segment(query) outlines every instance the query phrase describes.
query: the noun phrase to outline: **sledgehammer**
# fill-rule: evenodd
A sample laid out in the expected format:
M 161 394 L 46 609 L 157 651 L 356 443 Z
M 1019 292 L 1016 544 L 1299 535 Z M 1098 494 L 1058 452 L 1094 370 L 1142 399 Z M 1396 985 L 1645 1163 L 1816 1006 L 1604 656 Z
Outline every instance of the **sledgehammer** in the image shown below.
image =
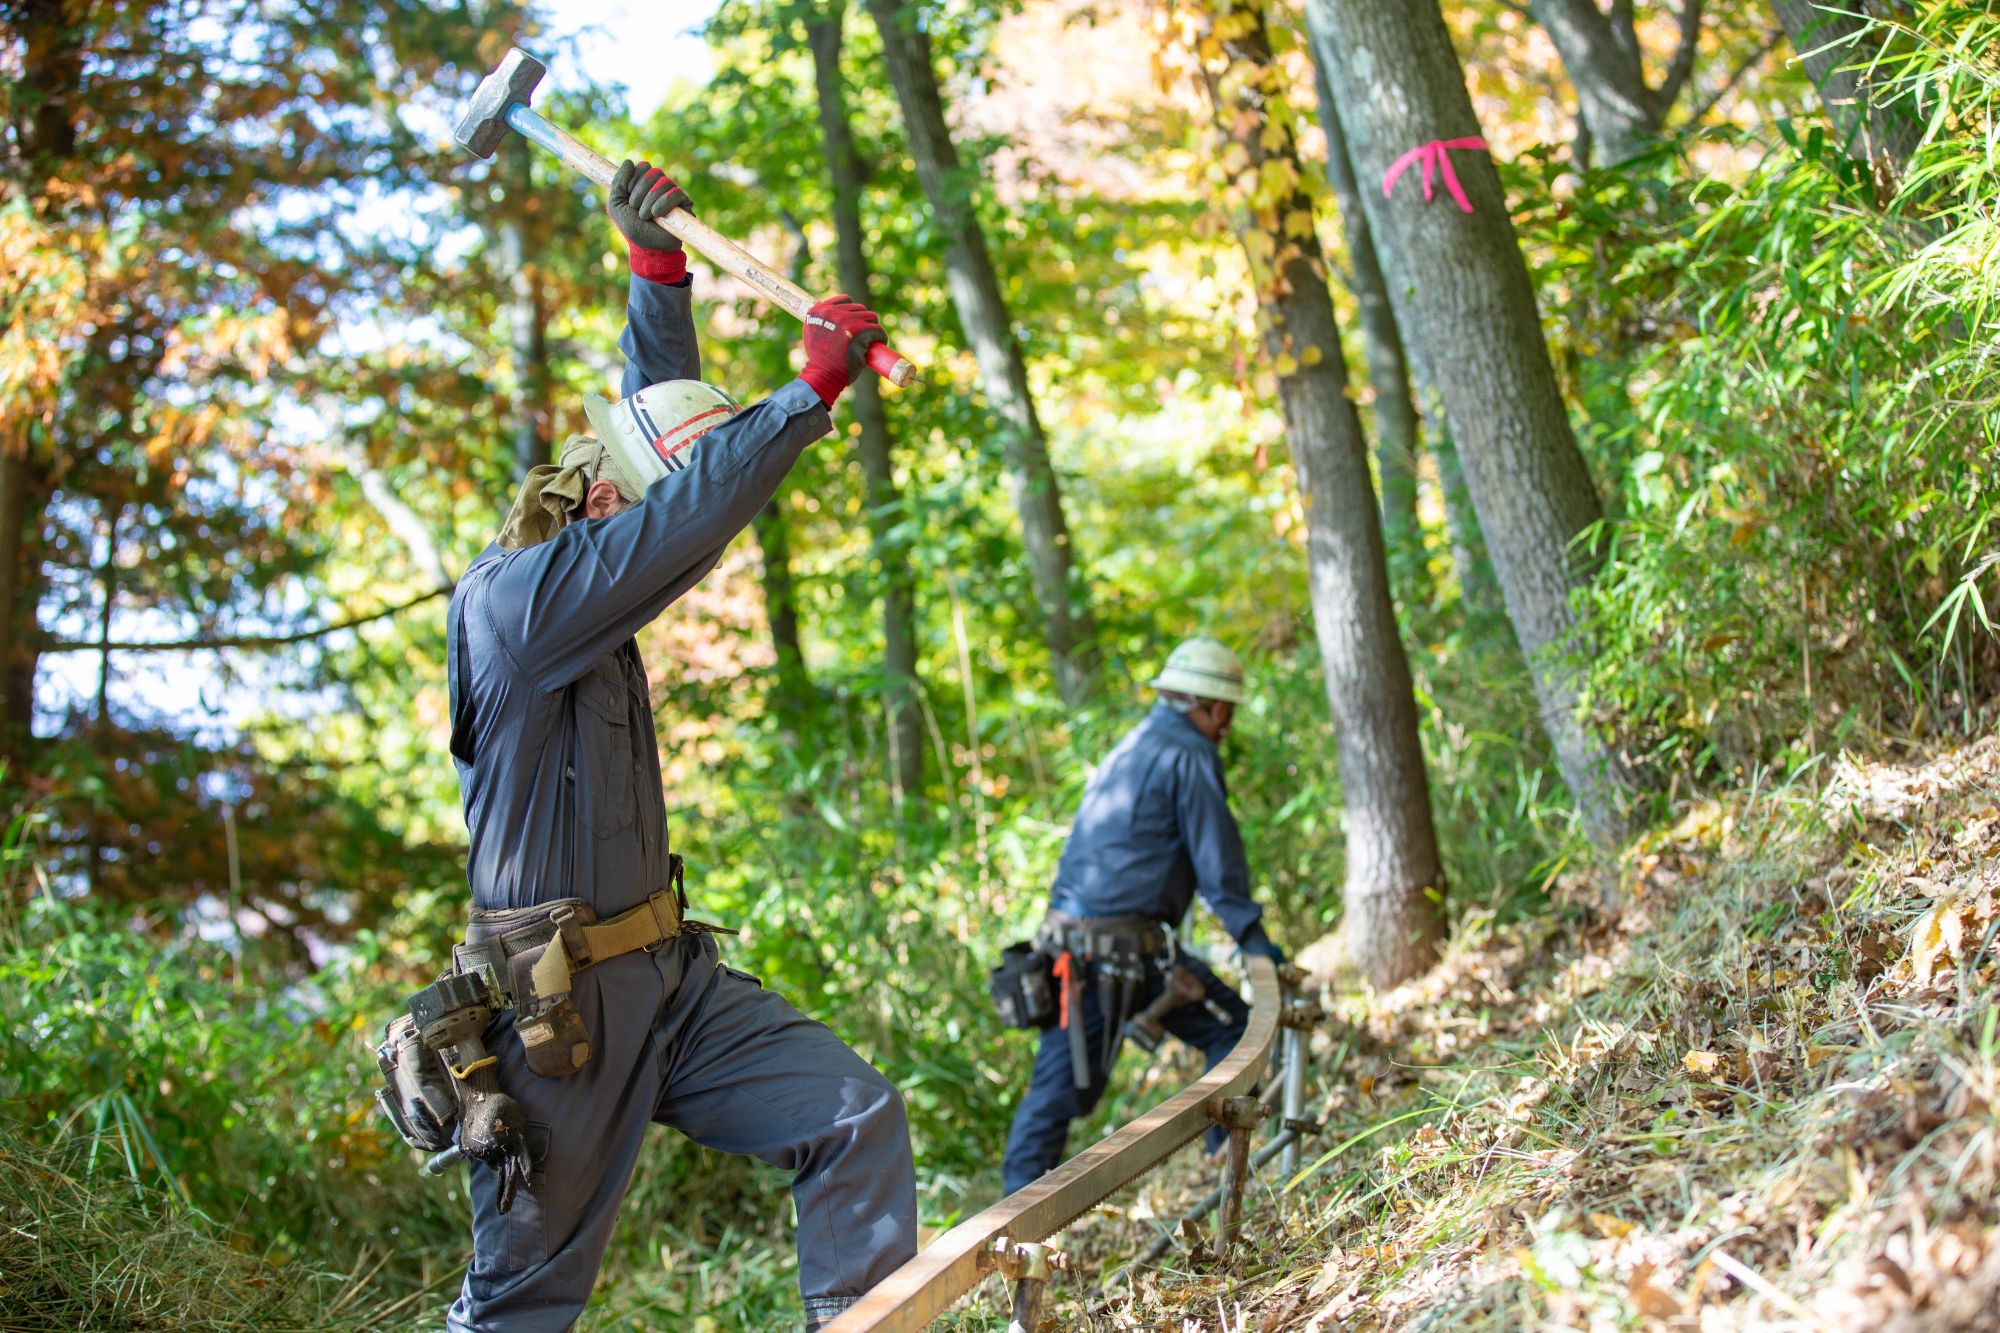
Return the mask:
M 479 158 L 491 158 L 510 128 L 550 152 L 600 186 L 609 188 L 617 165 L 526 105 L 546 70 L 544 63 L 519 48 L 513 48 L 477 88 L 454 134 L 460 145 Z M 815 298 L 682 208 L 655 219 L 661 227 L 802 321 Z M 889 383 L 901 387 L 915 379 L 918 367 L 882 342 L 868 349 L 867 364 Z

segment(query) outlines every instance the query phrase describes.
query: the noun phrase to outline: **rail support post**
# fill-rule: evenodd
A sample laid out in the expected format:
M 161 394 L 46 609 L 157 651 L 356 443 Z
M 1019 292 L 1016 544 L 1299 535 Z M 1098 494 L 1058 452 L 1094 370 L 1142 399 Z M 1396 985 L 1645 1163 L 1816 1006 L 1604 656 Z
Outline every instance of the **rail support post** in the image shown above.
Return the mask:
M 1008 1333 L 1036 1333 L 1039 1324 L 1042 1300 L 1054 1272 L 1064 1270 L 1067 1265 L 1065 1255 L 1046 1244 L 1013 1241 L 1004 1236 L 995 1241 L 990 1252 L 990 1266 L 1013 1283 L 1011 1312 Z
M 1244 1190 L 1250 1155 L 1249 1134 L 1269 1113 L 1270 1109 L 1256 1098 L 1244 1096 L 1213 1100 L 1207 1108 L 1211 1119 L 1229 1132 L 1217 1228 L 1217 1257 L 1226 1259 L 1239 1234 Z
M 1281 1104 L 1282 1128 L 1294 1131 L 1281 1156 L 1281 1172 L 1287 1180 L 1296 1175 L 1300 1161 L 1300 1145 L 1305 1135 L 1316 1131 L 1318 1126 L 1304 1119 L 1311 1033 L 1323 1015 L 1319 1005 L 1309 997 L 1299 994 L 1307 975 L 1302 969 L 1288 965 L 1279 972 L 1284 988 L 1281 1042 L 1282 1087 Z

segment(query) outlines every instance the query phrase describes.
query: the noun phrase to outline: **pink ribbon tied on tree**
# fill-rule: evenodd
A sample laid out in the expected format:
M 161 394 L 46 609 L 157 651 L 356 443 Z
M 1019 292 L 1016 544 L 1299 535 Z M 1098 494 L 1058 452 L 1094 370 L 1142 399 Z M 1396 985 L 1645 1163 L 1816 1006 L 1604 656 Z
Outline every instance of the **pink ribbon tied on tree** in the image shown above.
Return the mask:
M 1473 136 L 1446 140 L 1435 140 L 1412 149 L 1397 158 L 1383 175 L 1382 188 L 1385 198 L 1391 197 L 1395 183 L 1402 173 L 1414 164 L 1421 164 L 1423 196 L 1427 204 L 1434 196 L 1433 174 L 1441 174 L 1446 188 L 1460 209 L 1467 214 L 1475 211 L 1456 176 L 1448 154 L 1452 149 L 1487 150 L 1489 146 L 1482 137 Z

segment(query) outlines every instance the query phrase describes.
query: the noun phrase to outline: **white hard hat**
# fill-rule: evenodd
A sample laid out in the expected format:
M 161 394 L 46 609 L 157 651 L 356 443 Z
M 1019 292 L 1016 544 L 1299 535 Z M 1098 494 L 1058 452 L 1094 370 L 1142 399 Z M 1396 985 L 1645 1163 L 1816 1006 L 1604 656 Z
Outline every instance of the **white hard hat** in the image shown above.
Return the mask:
M 738 403 L 723 390 L 696 380 L 674 380 L 648 386 L 615 403 L 595 395 L 585 395 L 585 411 L 596 435 L 642 493 L 661 477 L 689 466 L 689 446 L 740 410 Z
M 1153 689 L 1240 704 L 1245 698 L 1243 665 L 1237 655 L 1215 639 L 1197 636 L 1184 641 L 1173 650 L 1159 675 L 1149 683 Z

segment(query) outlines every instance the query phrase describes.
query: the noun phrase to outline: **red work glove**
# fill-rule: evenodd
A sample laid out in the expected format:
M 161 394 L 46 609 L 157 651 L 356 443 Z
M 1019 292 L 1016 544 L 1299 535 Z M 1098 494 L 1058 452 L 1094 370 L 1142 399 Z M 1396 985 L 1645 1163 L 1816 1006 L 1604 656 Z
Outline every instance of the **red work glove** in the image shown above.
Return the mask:
M 811 386 L 829 409 L 840 395 L 865 370 L 868 347 L 886 340 L 876 314 L 843 293 L 822 301 L 809 308 L 801 339 L 807 362 L 799 377 Z
M 610 187 L 607 211 L 627 241 L 630 270 L 637 276 L 661 283 L 676 283 L 686 276 L 687 260 L 681 241 L 655 220 L 677 207 L 693 211 L 688 194 L 661 170 L 644 161 L 635 163 L 628 158 L 618 167 Z

